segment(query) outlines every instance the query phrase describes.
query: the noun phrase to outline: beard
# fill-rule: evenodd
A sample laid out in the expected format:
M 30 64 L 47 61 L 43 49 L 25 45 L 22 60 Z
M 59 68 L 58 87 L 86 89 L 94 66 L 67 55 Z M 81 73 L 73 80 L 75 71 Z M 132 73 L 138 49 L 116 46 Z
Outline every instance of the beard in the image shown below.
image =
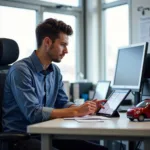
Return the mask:
M 55 55 L 55 50 L 54 45 L 53 43 L 47 52 L 47 54 L 50 60 L 57 63 L 61 62 L 61 59 L 64 57 L 56 54 Z

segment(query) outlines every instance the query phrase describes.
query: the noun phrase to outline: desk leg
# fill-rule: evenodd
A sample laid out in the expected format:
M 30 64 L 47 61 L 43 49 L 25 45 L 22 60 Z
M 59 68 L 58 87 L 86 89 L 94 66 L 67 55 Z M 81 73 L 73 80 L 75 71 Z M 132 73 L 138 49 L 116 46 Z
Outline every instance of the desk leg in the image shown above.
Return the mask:
M 144 150 L 149 150 L 150 148 L 150 140 L 144 140 Z
M 136 142 L 134 141 L 129 141 L 128 144 L 128 149 L 130 150 L 134 150 L 136 145 Z
M 46 134 L 42 134 L 41 137 L 41 150 L 52 150 L 52 139 L 50 135 Z

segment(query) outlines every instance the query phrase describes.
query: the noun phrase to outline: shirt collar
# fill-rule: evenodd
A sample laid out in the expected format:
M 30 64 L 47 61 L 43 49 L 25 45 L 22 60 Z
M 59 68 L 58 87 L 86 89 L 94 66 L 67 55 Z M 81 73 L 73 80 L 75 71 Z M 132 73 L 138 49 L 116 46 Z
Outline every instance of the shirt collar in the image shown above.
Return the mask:
M 32 61 L 37 72 L 42 72 L 43 70 L 43 66 L 40 61 L 35 52 L 34 50 L 33 52 L 30 57 L 31 57 L 31 61 Z M 53 66 L 54 65 L 50 64 L 47 69 L 46 71 L 48 72 L 52 72 L 53 70 Z

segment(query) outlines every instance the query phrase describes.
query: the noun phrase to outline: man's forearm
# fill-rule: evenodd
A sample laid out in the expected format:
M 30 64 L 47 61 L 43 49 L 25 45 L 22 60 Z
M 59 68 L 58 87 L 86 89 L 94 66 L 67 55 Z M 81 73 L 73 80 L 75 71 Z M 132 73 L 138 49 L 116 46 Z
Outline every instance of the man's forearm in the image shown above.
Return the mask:
M 54 109 L 52 110 L 50 118 L 53 119 L 58 118 L 73 117 L 78 116 L 77 106 L 73 105 L 72 104 L 69 108 L 59 109 Z
M 77 117 L 78 115 L 78 117 L 87 115 L 92 114 L 94 114 L 96 110 L 97 106 L 96 108 L 96 103 L 91 101 L 89 102 L 87 102 L 79 106 L 73 105 L 75 104 L 70 105 L 70 107 L 69 108 L 57 109 L 53 109 L 51 113 L 51 117 L 50 117 L 51 119 L 60 118 L 73 117 Z

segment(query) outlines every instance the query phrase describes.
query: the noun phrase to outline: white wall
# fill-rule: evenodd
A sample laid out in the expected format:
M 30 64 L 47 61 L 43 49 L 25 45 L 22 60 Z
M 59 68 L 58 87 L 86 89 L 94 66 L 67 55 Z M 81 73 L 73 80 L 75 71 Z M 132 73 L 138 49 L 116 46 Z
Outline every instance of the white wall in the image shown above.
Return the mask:
M 141 11 L 137 11 L 137 9 L 139 6 L 148 7 L 150 8 L 150 0 L 132 0 L 131 3 L 131 32 L 132 30 L 131 39 L 131 43 L 134 44 L 132 43 L 137 43 L 141 42 L 140 39 L 140 18 L 143 17 Z M 150 17 L 150 11 L 145 11 L 145 13 L 144 17 Z M 150 53 L 150 46 L 149 44 L 149 48 L 148 52 Z

